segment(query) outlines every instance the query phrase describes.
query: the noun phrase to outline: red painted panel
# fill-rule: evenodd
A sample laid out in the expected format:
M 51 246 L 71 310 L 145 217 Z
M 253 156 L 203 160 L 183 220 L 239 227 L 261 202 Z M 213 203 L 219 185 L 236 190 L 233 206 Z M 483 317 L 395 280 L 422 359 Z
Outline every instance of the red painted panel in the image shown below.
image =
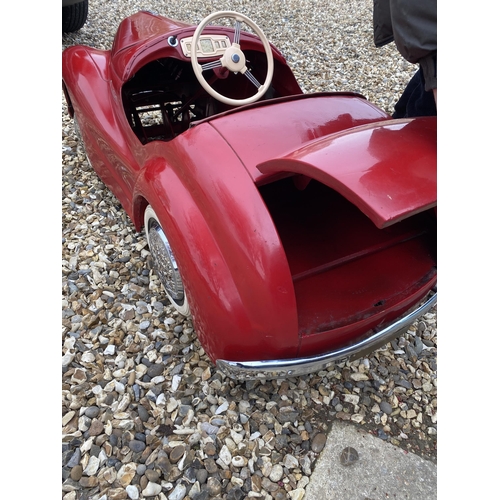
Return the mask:
M 210 122 L 234 149 L 256 183 L 263 183 L 268 175 L 256 168 L 258 164 L 289 153 L 310 142 L 333 133 L 368 123 L 388 119 L 388 115 L 360 96 L 334 93 L 303 95 L 291 98 L 269 102 L 264 106 L 258 106 L 214 118 Z
M 437 200 L 437 164 L 436 117 L 425 117 L 416 119 L 387 121 L 380 123 L 374 123 L 343 132 L 335 133 L 312 142 L 287 155 L 260 164 L 256 167 L 264 174 L 271 174 L 281 172 L 291 172 L 314 178 L 337 191 L 363 211 L 380 229 L 412 215 L 436 206 Z
M 125 19 L 121 22 L 114 40 L 112 51 L 113 55 L 122 50 L 133 45 L 140 43 L 141 47 L 149 40 L 167 35 L 176 30 L 190 26 L 189 24 L 175 20 L 157 16 L 149 12 L 141 11 Z

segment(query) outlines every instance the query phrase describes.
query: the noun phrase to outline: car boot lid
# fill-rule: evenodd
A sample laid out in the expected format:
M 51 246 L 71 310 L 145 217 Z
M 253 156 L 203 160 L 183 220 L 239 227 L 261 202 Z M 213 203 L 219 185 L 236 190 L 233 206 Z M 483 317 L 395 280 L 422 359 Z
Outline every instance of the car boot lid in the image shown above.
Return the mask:
M 384 228 L 413 215 L 437 206 L 436 117 L 421 117 L 413 119 L 386 120 L 363 125 L 328 135 L 311 141 L 294 151 L 258 164 L 257 169 L 264 174 L 284 172 L 298 174 L 306 185 L 308 179 L 315 179 L 335 190 L 359 208 L 379 228 Z

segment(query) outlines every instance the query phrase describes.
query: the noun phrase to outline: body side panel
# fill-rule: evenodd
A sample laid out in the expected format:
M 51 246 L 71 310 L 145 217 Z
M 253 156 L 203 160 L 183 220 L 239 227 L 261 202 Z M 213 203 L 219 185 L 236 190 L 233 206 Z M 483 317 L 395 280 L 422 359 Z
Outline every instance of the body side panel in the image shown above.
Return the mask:
M 162 223 L 176 255 L 187 290 L 197 331 L 203 344 L 212 358 L 246 359 L 250 356 L 268 358 L 297 355 L 298 345 L 298 326 L 294 290 L 286 258 L 274 225 L 254 183 L 233 152 L 209 123 L 192 129 L 172 141 L 172 152 L 168 164 L 163 157 L 163 144 L 154 142 L 147 145 L 148 159 L 138 181 L 135 196 L 136 203 L 140 205 L 143 198 L 152 204 Z M 138 225 L 140 209 L 135 216 Z
M 123 134 L 123 130 L 130 129 L 123 112 L 117 113 L 120 97 L 113 92 L 109 79 L 109 51 L 104 51 L 77 46 L 67 49 L 63 54 L 62 76 L 65 89 L 71 101 L 71 108 L 77 119 L 85 145 L 86 152 L 90 162 L 101 179 L 110 189 L 130 216 L 131 210 L 132 188 L 139 168 L 133 148 L 139 146 L 139 142 L 132 132 Z

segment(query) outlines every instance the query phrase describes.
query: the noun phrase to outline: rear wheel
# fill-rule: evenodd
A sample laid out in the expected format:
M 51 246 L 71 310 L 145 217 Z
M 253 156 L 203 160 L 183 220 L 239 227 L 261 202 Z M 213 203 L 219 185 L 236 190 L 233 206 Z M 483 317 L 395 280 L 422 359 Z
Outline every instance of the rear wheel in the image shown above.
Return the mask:
M 153 260 L 154 268 L 160 280 L 171 303 L 179 313 L 185 316 L 189 316 L 190 310 L 187 300 L 184 286 L 175 257 L 168 240 L 160 224 L 156 214 L 149 204 L 145 211 L 144 220 L 146 235 L 149 247 Z
M 74 32 L 82 28 L 85 23 L 87 19 L 88 11 L 88 0 L 83 0 L 83 1 L 70 5 L 62 7 L 62 33 Z

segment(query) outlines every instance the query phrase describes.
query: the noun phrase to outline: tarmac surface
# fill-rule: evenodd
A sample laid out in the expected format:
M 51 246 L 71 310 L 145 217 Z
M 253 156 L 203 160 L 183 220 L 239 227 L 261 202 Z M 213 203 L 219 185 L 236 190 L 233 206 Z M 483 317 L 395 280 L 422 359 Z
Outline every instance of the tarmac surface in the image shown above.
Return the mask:
M 357 427 L 341 422 L 333 422 L 325 447 L 318 458 L 306 489 L 303 500 L 428 500 L 437 499 L 437 466 L 433 462 L 425 460 L 414 454 L 405 451 L 370 434 Z M 345 466 L 346 460 L 355 456 L 357 451 L 357 458 Z M 348 454 L 345 448 L 355 449 Z

